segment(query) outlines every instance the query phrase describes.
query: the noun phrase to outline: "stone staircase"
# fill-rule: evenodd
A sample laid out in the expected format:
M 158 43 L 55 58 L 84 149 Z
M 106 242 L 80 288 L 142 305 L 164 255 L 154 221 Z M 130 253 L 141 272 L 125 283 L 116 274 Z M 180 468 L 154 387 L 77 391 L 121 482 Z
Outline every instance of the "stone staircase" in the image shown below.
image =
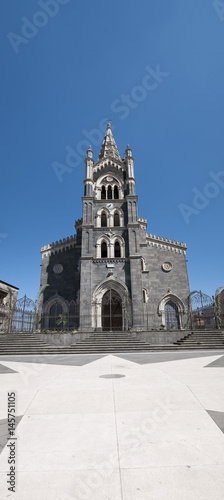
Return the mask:
M 139 339 L 135 338 L 131 333 L 125 332 L 101 332 L 99 333 L 95 333 L 89 338 L 84 339 L 79 341 L 75 344 L 72 344 L 71 347 L 74 353 L 90 353 L 129 352 L 138 352 L 147 351 L 151 349 L 151 344 Z
M 78 341 L 70 346 L 56 346 L 47 344 L 38 338 L 38 334 L 28 333 L 20 333 L 0 334 L 0 355 L 36 355 L 81 354 L 136 352 L 184 351 L 189 350 L 224 349 L 224 331 L 190 331 L 179 340 L 171 344 L 159 344 L 155 345 L 135 337 L 130 332 L 107 332 L 93 333 L 90 337 Z
M 71 346 L 74 353 L 97 353 L 104 352 L 125 352 L 164 351 L 184 350 L 207 349 L 224 349 L 224 332 L 216 332 L 218 331 L 206 332 L 191 331 L 178 341 L 173 343 L 165 344 L 151 344 L 143 340 L 139 340 L 132 336 L 132 334 L 125 332 L 94 333 L 92 337 L 82 340 Z
M 50 345 L 42 341 L 36 336 L 32 333 L 28 332 L 18 332 L 16 333 L 5 333 L 7 334 L 0 333 L 0 355 L 25 355 L 23 354 L 33 355 L 38 354 L 42 355 L 49 354 L 68 354 L 72 352 L 70 346 L 66 347 L 61 347 Z
M 39 354 L 45 355 L 54 354 L 71 354 L 116 352 L 133 352 L 147 350 L 151 347 L 149 343 L 133 338 L 130 333 L 122 332 L 95 333 L 90 337 L 69 346 L 56 346 L 48 344 L 39 339 L 38 336 L 32 333 L 18 333 L 0 334 L 0 355 Z
M 187 348 L 202 349 L 224 349 L 224 331 L 215 330 L 211 331 L 204 331 L 195 331 L 191 332 L 186 336 L 173 344 Z
M 219 331 L 215 330 L 211 331 L 201 331 L 195 330 L 190 332 L 182 338 L 171 344 L 155 344 L 150 346 L 150 351 L 173 351 L 180 350 L 178 351 L 197 350 L 206 350 L 208 349 L 213 350 L 224 349 L 224 331 Z

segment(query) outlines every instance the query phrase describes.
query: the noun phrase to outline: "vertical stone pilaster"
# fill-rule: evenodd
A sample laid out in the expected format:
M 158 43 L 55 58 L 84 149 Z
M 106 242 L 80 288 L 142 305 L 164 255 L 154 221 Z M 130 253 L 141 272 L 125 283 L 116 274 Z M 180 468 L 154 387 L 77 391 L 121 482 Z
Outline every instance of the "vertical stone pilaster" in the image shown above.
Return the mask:
M 81 259 L 80 266 L 80 273 L 81 277 L 80 282 L 80 314 L 79 331 L 93 331 L 92 316 L 92 271 L 91 260 L 87 259 Z
M 130 265 L 131 285 L 132 305 L 133 327 L 135 329 L 144 329 L 144 322 L 143 299 L 142 285 L 141 272 L 141 261 L 139 256 L 135 258 L 134 257 L 130 258 Z

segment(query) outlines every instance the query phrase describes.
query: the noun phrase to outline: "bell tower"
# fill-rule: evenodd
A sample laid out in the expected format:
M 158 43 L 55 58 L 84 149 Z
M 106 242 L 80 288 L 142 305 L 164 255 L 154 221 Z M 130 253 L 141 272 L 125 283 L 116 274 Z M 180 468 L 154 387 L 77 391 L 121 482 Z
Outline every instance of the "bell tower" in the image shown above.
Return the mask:
M 134 162 L 130 145 L 127 146 L 125 158 L 121 160 L 112 132 L 109 122 L 97 162 L 94 162 L 91 146 L 87 150 L 84 186 L 82 230 L 82 244 L 80 264 L 80 331 L 103 330 L 107 328 L 125 330 L 139 323 L 141 316 L 142 294 L 138 290 L 137 282 L 141 279 L 141 257 L 139 253 L 139 226 L 137 210 L 137 197 L 135 193 Z M 116 318 L 116 304 L 112 314 L 111 309 L 113 299 L 117 304 L 117 309 L 120 311 Z M 107 295 L 109 302 L 107 307 L 106 303 Z

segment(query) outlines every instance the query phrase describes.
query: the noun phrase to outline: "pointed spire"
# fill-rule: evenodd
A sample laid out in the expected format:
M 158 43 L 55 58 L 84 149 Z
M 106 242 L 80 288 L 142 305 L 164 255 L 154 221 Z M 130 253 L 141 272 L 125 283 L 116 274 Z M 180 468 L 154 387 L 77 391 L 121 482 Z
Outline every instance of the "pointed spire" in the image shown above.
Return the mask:
M 112 132 L 110 123 L 108 123 L 107 128 L 106 134 L 103 142 L 99 156 L 99 160 L 100 160 L 107 157 L 111 157 L 119 161 L 121 161 L 121 160 Z
M 126 157 L 132 157 L 132 151 L 128 143 L 125 153 L 126 153 Z
M 87 151 L 86 150 L 87 158 L 93 158 L 93 152 L 90 144 L 89 147 Z

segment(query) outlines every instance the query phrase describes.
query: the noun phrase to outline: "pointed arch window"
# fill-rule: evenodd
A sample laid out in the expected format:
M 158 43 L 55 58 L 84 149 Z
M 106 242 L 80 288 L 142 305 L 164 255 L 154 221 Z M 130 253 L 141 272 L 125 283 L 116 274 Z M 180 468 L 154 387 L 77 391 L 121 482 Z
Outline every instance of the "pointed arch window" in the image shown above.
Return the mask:
M 119 197 L 118 187 L 116 184 L 114 187 L 114 199 L 118 199 Z
M 114 215 L 114 226 L 120 226 L 120 216 L 118 212 L 115 212 Z
M 107 258 L 107 245 L 105 241 L 103 241 L 101 245 L 101 258 Z
M 62 309 L 62 305 L 57 302 L 56 302 L 50 307 L 49 316 L 49 328 L 52 329 L 59 329 L 59 327 L 57 324 L 58 316 L 63 313 Z
M 101 199 L 106 199 L 106 190 L 104 185 L 102 186 L 101 195 Z
M 107 216 L 105 212 L 102 212 L 101 217 L 101 227 L 107 227 Z
M 146 289 L 143 289 L 143 303 L 147 303 L 148 299 L 147 293 Z
M 107 192 L 107 197 L 108 199 L 112 199 L 112 188 L 109 184 Z
M 60 314 L 62 314 L 62 306 L 57 302 L 56 302 L 51 306 L 50 311 L 50 315 L 56 317 Z
M 116 241 L 114 247 L 114 254 L 115 258 L 117 258 L 121 257 L 121 250 L 119 241 Z

